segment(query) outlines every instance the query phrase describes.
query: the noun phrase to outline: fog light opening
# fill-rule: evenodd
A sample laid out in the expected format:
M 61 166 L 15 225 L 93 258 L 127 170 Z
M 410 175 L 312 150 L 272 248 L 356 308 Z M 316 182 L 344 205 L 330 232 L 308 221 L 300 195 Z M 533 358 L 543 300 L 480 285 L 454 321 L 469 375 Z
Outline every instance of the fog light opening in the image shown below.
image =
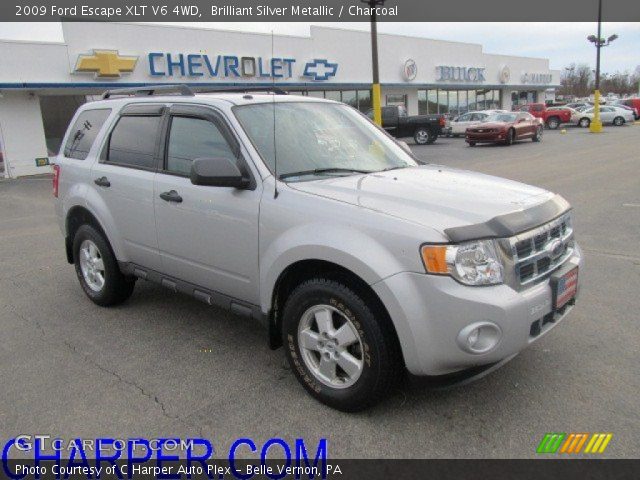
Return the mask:
M 466 327 L 459 332 L 457 339 L 459 346 L 464 350 L 470 353 L 477 354 L 481 354 L 486 353 L 493 349 L 499 343 L 502 333 L 499 327 L 495 324 L 491 322 L 477 322 Z

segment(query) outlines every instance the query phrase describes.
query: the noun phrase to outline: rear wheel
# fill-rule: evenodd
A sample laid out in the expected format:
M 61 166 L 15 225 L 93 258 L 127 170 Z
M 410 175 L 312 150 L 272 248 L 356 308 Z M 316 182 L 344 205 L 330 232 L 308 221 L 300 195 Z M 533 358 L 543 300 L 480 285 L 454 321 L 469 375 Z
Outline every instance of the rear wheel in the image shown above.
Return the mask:
M 579 126 L 583 128 L 588 128 L 590 125 L 590 119 L 586 117 L 579 119 Z
M 622 126 L 625 122 L 624 118 L 619 116 L 614 118 L 613 123 L 616 126 Z
M 533 142 L 540 142 L 542 138 L 543 132 L 543 128 L 540 126 L 536 128 L 536 131 L 532 139 Z
M 119 269 L 116 259 L 104 235 L 91 225 L 82 225 L 75 234 L 73 245 L 73 257 L 77 276 L 86 295 L 95 303 L 101 306 L 109 306 L 118 304 L 123 302 L 131 296 L 135 285 L 135 278 L 124 276 Z
M 437 137 L 429 128 L 421 127 L 414 132 L 414 139 L 417 145 L 422 145 L 431 144 L 435 142 Z
M 286 348 L 286 356 L 296 377 L 312 397 L 336 409 L 349 412 L 362 410 L 376 403 L 388 393 L 398 377 L 400 369 L 400 355 L 396 337 L 386 318 L 375 303 L 346 284 L 325 278 L 314 278 L 299 285 L 287 299 L 283 313 L 283 342 Z
M 552 117 L 547 120 L 547 126 L 548 128 L 553 130 L 558 128 L 560 124 L 559 118 L 557 117 Z

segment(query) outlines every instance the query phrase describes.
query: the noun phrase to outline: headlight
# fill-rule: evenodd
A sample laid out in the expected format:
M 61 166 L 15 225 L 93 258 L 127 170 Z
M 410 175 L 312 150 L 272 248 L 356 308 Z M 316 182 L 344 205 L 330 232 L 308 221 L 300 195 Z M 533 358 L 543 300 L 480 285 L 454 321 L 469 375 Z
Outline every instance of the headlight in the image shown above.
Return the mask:
M 465 285 L 490 285 L 503 283 L 503 267 L 498 255 L 495 244 L 493 240 L 480 240 L 456 245 L 424 245 L 421 249 L 422 258 L 427 273 L 434 274 L 449 275 Z

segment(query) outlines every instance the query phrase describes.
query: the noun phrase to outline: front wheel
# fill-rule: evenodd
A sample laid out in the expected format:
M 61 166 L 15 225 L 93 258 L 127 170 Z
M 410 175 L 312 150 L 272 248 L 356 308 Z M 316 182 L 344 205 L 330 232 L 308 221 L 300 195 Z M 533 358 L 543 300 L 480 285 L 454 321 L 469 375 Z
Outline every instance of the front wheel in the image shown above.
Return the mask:
M 471 142 L 468 142 L 470 147 L 474 147 L 476 144 L 477 143 L 473 141 L 469 141 Z
M 86 295 L 95 303 L 101 306 L 109 306 L 118 304 L 123 302 L 131 296 L 135 285 L 135 278 L 124 276 L 119 269 L 116 259 L 106 239 L 101 232 L 89 225 L 82 225 L 75 234 L 73 242 L 73 254 L 75 269 L 82 288 Z
M 558 118 L 556 117 L 551 117 L 553 118 L 549 118 L 547 122 L 547 126 L 548 128 L 553 130 L 558 128 L 560 124 L 560 122 Z
M 543 131 L 542 127 L 537 127 L 536 131 L 532 139 L 533 142 L 540 142 L 542 138 L 543 132 Z
M 286 356 L 296 377 L 310 395 L 326 405 L 343 411 L 352 412 L 364 409 L 376 403 L 388 393 L 398 377 L 400 357 L 396 336 L 387 319 L 372 300 L 343 283 L 325 278 L 314 278 L 303 283 L 294 290 L 286 302 L 283 313 L 283 342 L 286 348 Z
M 511 130 L 508 130 L 506 139 L 505 141 L 505 145 L 510 146 L 514 143 L 515 137 L 515 132 L 513 129 L 509 129 Z
M 588 128 L 590 125 L 590 119 L 585 117 L 585 118 L 580 119 L 579 124 L 580 127 L 584 128 Z
M 616 126 L 622 126 L 625 122 L 624 118 L 619 116 L 614 118 L 613 123 Z
M 417 129 L 414 133 L 414 141 L 419 145 L 425 145 L 434 143 L 436 141 L 437 137 L 431 130 L 427 128 L 422 127 Z

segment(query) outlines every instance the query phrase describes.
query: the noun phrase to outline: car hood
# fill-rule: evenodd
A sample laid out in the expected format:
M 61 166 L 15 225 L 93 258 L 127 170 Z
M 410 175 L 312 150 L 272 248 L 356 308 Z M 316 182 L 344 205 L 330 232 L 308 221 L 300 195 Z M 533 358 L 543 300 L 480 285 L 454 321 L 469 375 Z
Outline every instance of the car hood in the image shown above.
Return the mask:
M 370 174 L 347 176 L 303 182 L 292 182 L 288 184 L 293 189 L 369 209 L 443 232 L 448 228 L 463 226 L 485 222 L 499 215 L 526 209 L 544 202 L 554 196 L 550 192 L 536 187 L 492 176 L 435 165 L 427 165 Z
M 477 125 L 474 125 L 474 128 L 489 128 L 500 129 L 512 125 L 512 123 L 505 122 L 501 122 L 495 121 L 497 122 L 483 122 Z

